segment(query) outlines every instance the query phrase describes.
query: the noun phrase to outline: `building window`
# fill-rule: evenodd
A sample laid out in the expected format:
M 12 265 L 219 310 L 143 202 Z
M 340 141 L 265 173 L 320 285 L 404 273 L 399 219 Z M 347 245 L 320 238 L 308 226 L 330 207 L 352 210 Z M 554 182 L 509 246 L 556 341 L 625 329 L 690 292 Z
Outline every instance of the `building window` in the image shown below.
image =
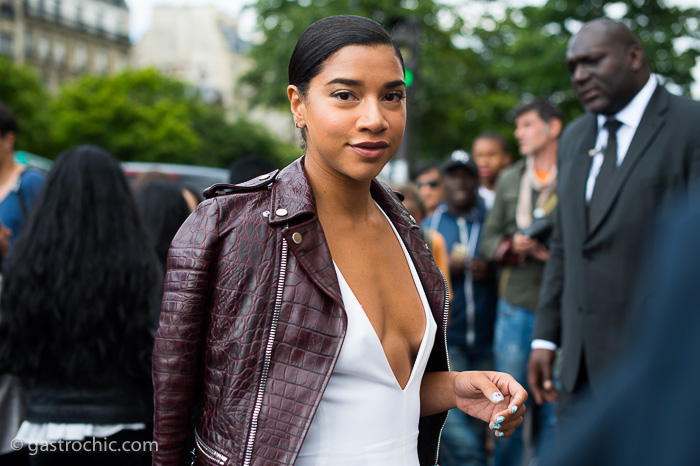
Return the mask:
M 55 5 L 54 16 L 55 14 L 56 19 L 60 19 L 62 17 L 61 10 L 62 3 L 61 0 L 56 0 Z
M 88 60 L 87 47 L 83 44 L 76 44 L 74 51 L 74 67 L 79 70 L 84 70 L 87 66 L 87 58 Z
M 104 14 L 102 10 L 99 10 L 96 16 L 96 21 L 95 26 L 100 33 L 101 31 L 101 33 L 105 31 L 104 24 Z
M 9 56 L 13 56 L 13 37 L 10 33 L 2 32 L 0 35 L 0 54 Z
M 53 54 L 54 62 L 58 65 L 62 65 L 65 63 L 66 53 L 66 47 L 65 43 L 63 39 L 56 39 L 53 44 Z
M 39 39 L 38 48 L 38 58 L 43 61 L 49 57 L 50 49 L 50 37 L 46 34 L 42 34 Z
M 95 55 L 95 71 L 100 74 L 105 74 L 108 70 L 108 61 L 109 63 L 107 52 L 104 50 L 98 50 Z
M 13 17 L 14 15 L 14 10 L 13 1 L 11 0 L 0 0 L 0 15 L 4 15 L 6 16 Z

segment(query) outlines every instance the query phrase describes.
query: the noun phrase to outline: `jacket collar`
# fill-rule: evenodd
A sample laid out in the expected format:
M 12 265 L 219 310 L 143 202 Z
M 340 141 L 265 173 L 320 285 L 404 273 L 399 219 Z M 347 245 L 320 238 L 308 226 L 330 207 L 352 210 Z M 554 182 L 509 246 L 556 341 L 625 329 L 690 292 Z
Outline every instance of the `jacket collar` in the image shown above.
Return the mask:
M 277 174 L 271 188 L 271 199 L 269 221 L 272 226 L 284 226 L 282 233 L 292 253 L 312 281 L 342 306 L 342 297 L 332 259 L 323 230 L 317 216 L 315 199 L 303 166 L 303 156 Z M 383 183 L 375 179 L 371 183 L 370 191 L 373 198 L 387 215 L 397 230 L 410 254 L 437 319 L 441 314 L 444 303 L 444 282 L 433 261 L 432 255 L 418 234 L 410 232 L 419 228 L 404 208 L 396 194 Z
M 292 224 L 303 219 L 307 216 L 316 218 L 316 202 L 304 168 L 304 155 L 276 174 L 272 189 L 270 212 L 269 220 L 271 225 L 276 225 L 288 222 Z M 396 226 L 400 225 L 418 230 L 418 226 L 411 218 L 403 207 L 396 194 L 383 183 L 374 178 L 371 183 L 370 191 L 373 198 L 380 206 Z

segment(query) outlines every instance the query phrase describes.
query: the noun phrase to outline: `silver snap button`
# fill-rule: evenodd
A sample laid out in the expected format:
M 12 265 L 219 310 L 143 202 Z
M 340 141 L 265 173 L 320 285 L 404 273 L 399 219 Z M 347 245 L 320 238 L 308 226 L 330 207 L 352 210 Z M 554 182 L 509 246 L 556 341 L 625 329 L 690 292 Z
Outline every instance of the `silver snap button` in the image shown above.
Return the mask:
M 300 244 L 302 241 L 302 236 L 300 233 L 296 232 L 292 234 L 292 241 L 296 244 Z
M 279 216 L 286 216 L 288 213 L 286 209 L 279 209 L 276 211 L 276 215 Z
M 268 218 L 270 215 L 270 211 L 265 211 L 262 213 L 263 217 Z

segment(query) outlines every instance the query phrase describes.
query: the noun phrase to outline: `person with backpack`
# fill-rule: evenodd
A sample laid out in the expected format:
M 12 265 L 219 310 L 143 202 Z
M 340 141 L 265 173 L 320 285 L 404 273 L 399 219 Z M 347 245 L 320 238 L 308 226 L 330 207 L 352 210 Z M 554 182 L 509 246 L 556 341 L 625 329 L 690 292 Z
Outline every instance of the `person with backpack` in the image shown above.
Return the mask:
M 16 162 L 14 158 L 14 148 L 18 132 L 18 125 L 15 117 L 8 107 L 0 101 L 0 285 L 2 277 L 2 265 L 17 237 L 18 238 L 44 182 L 45 176 L 40 170 L 31 169 Z M 0 374 L 0 436 L 0 464 L 11 466 L 26 464 L 26 452 L 14 452 L 10 443 L 17 431 L 24 416 L 24 387 L 17 377 L 9 374 Z M 2 317 L 0 309 L 0 321 Z
M 15 116 L 4 104 L 0 103 L 0 224 L 0 256 L 4 259 L 22 230 L 23 226 L 44 182 L 45 176 L 40 170 L 28 168 L 14 160 L 14 148 L 18 132 L 18 126 Z

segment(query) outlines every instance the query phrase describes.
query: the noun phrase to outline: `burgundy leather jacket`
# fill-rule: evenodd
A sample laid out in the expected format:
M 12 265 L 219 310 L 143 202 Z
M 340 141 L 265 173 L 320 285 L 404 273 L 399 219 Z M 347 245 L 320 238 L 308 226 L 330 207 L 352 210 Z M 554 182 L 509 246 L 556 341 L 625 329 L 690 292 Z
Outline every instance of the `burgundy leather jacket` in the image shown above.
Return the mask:
M 201 411 L 195 430 L 198 465 L 293 465 L 332 372 L 346 331 L 346 318 L 336 274 L 301 158 L 284 169 L 240 185 L 215 185 L 204 192 L 207 198 L 191 215 L 174 238 L 169 255 L 164 297 L 153 357 L 153 376 L 155 392 L 155 434 L 158 451 L 153 453 L 154 466 L 182 464 L 185 460 L 193 402 L 199 398 Z M 395 194 L 384 185 L 374 179 L 370 193 L 393 222 L 413 260 L 439 328 L 426 371 L 443 371 L 448 369 L 445 341 L 446 284 L 414 223 Z M 421 465 L 437 465 L 439 439 L 446 413 L 421 418 L 419 426 L 419 456 Z

